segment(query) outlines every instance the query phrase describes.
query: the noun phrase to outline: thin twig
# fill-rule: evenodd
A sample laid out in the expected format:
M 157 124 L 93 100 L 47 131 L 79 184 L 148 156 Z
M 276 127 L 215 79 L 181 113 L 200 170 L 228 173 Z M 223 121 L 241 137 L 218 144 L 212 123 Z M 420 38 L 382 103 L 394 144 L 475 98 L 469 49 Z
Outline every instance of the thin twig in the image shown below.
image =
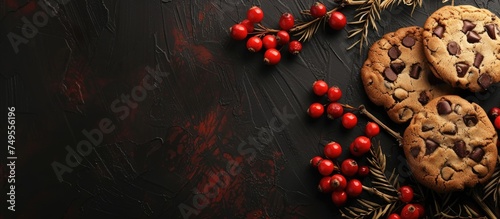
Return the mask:
M 368 111 L 364 105 L 360 105 L 358 108 L 359 112 L 375 122 L 385 130 L 397 140 L 399 144 L 399 146 L 402 146 L 403 144 L 403 139 L 401 135 L 387 126 Z

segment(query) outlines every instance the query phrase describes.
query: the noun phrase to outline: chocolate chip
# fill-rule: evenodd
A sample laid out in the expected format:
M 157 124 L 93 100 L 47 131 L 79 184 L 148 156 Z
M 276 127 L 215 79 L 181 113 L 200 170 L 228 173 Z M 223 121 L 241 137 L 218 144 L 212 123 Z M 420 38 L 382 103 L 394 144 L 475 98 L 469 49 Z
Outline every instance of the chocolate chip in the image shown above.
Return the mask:
M 461 51 L 460 47 L 456 42 L 452 41 L 448 43 L 447 48 L 448 51 L 450 55 L 458 55 L 462 52 Z
M 439 145 L 437 143 L 432 140 L 427 139 L 426 141 L 425 139 L 426 149 L 426 155 L 428 155 L 434 152 Z
M 478 162 L 479 163 L 482 159 L 485 154 L 484 150 L 482 148 L 478 147 L 474 148 L 473 151 L 469 154 L 469 158 L 470 158 L 476 162 Z
M 492 79 L 490 75 L 488 74 L 482 74 L 478 79 L 478 83 L 485 91 L 492 83 Z
M 429 124 L 423 124 L 421 130 L 422 128 L 422 132 L 426 132 L 431 130 L 434 129 L 434 126 L 433 126 Z
M 474 31 L 469 31 L 467 34 L 467 41 L 470 43 L 475 43 L 479 42 L 481 38 L 479 34 Z
M 421 69 L 422 69 L 420 65 L 417 63 L 418 64 L 413 64 L 411 67 L 410 73 L 410 77 L 415 78 L 413 79 L 417 79 L 419 78 Z
M 474 61 L 473 65 L 477 68 L 479 68 L 484 58 L 484 56 L 482 54 L 478 53 L 476 53 L 474 60 Z
M 386 68 L 384 71 L 384 75 L 387 80 L 391 82 L 394 82 L 397 78 L 398 77 L 396 73 L 390 68 Z
M 472 30 L 477 26 L 470 21 L 466 20 L 464 20 L 463 23 L 462 31 L 463 33 L 467 33 L 467 32 Z
M 405 63 L 401 62 L 402 63 L 391 63 L 390 66 L 393 71 L 397 74 L 401 73 L 405 67 Z
M 496 39 L 496 26 L 493 24 L 489 24 L 485 25 L 485 28 L 489 37 L 492 39 Z
M 442 26 L 437 26 L 435 29 L 434 27 L 433 34 L 439 37 L 440 38 L 444 37 L 443 36 L 444 31 L 445 33 L 445 28 Z
M 415 39 L 413 37 L 407 36 L 403 38 L 402 43 L 405 47 L 411 48 L 414 44 L 415 46 Z
M 437 105 L 437 110 L 439 114 L 439 115 L 448 114 L 452 112 L 451 104 L 448 100 L 444 99 L 440 99 Z
M 467 156 L 468 152 L 466 150 L 466 145 L 464 141 L 462 140 L 460 140 L 456 142 L 455 141 L 453 149 L 458 156 L 458 157 L 463 158 Z
M 468 64 L 461 62 L 455 65 L 457 73 L 457 76 L 460 77 L 464 77 L 468 71 L 468 70 L 470 66 Z
M 392 59 L 390 60 L 394 60 L 396 59 L 401 55 L 401 51 L 399 50 L 397 46 L 395 46 L 391 47 L 388 51 L 388 56 Z
M 427 104 L 430 99 L 426 91 L 422 91 L 419 95 L 418 101 L 423 105 Z
M 410 150 L 411 155 L 415 158 L 417 157 L 420 152 L 420 148 L 418 147 L 412 147 Z
M 478 119 L 476 115 L 465 115 L 463 118 L 464 122 L 466 125 L 466 126 L 470 127 L 474 126 L 478 123 Z

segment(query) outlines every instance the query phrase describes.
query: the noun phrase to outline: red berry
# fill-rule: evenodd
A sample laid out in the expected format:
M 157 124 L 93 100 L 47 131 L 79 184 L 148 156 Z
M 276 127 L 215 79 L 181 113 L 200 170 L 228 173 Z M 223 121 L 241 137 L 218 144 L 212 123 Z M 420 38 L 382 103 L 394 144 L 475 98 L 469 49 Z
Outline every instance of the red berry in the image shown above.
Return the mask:
M 494 125 L 497 130 L 500 130 L 500 116 L 497 116 L 494 121 Z
M 275 35 L 267 35 L 263 37 L 263 40 L 262 38 L 264 48 L 269 49 L 278 47 L 277 46 L 277 40 Z
M 249 33 L 252 33 L 254 30 L 254 24 L 247 19 L 246 19 L 241 22 L 239 23 L 243 25 L 247 28 L 247 32 Z
M 362 155 L 366 153 L 370 150 L 371 146 L 371 140 L 368 138 L 364 136 L 358 136 L 353 142 L 352 146 L 350 146 L 350 153 L 356 156 Z
M 418 214 L 419 216 L 417 217 L 421 218 L 425 216 L 425 209 L 423 205 L 416 203 L 412 204 L 417 208 Z
M 368 166 L 364 165 L 365 166 L 360 166 L 358 169 L 358 176 L 363 177 L 367 176 L 368 174 L 369 176 L 370 170 Z
M 327 144 L 326 144 L 324 148 L 324 153 L 327 158 L 332 159 L 338 158 L 341 154 L 342 152 L 342 148 L 340 144 L 336 142 L 331 142 Z
M 279 21 L 279 25 L 281 29 L 287 31 L 294 27 L 294 18 L 292 14 L 288 13 L 283 13 L 285 14 L 282 14 Z
M 413 200 L 414 194 L 413 189 L 409 186 L 401 186 L 398 190 L 398 196 L 401 201 L 407 203 L 411 202 Z
M 337 103 L 330 103 L 327 108 L 327 114 L 328 118 L 333 119 L 341 117 L 343 114 L 343 108 L 341 104 Z
M 323 158 L 319 156 L 317 156 L 313 157 L 310 161 L 310 164 L 315 168 L 317 168 L 319 163 L 320 162 L 324 159 Z
M 352 179 L 348 181 L 346 189 L 346 192 L 349 197 L 355 197 L 359 196 L 362 192 L 363 191 L 362 184 L 358 179 Z
M 379 134 L 380 132 L 380 128 L 377 123 L 372 122 L 368 122 L 366 126 L 365 127 L 365 135 L 370 138 L 371 138 Z
M 291 41 L 289 44 L 289 52 L 295 55 L 299 54 L 301 52 L 302 48 L 302 44 L 298 41 Z
M 263 46 L 262 41 L 259 37 L 255 36 L 253 36 L 248 39 L 246 44 L 247 48 L 250 52 L 257 52 L 261 50 L 262 46 Z
M 290 36 L 288 32 L 286 31 L 281 30 L 277 32 L 276 36 L 276 40 L 277 40 L 279 45 L 284 45 L 288 43 L 289 43 L 290 39 Z
M 264 62 L 269 65 L 274 65 L 278 64 L 281 58 L 281 55 L 279 51 L 273 48 L 269 49 L 267 49 L 264 55 Z
M 322 96 L 326 94 L 328 90 L 328 85 L 325 81 L 321 80 L 318 80 L 313 83 L 312 87 L 314 94 L 316 94 L 318 96 Z
M 339 30 L 343 29 L 346 25 L 347 24 L 347 20 L 344 14 L 338 11 L 335 11 L 331 13 L 331 14 L 328 22 L 330 27 L 335 30 Z
M 327 176 L 326 176 L 322 178 L 319 183 L 318 188 L 319 191 L 325 193 L 329 193 L 333 191 L 333 188 L 331 186 L 331 177 Z
M 343 127 L 347 129 L 351 129 L 355 127 L 357 123 L 357 117 L 353 113 L 347 112 L 349 113 L 345 113 L 342 117 L 342 123 Z
M 330 182 L 331 184 L 332 189 L 335 191 L 343 191 L 347 186 L 347 182 L 346 178 L 342 175 L 340 174 L 334 174 L 331 178 Z
M 335 169 L 335 165 L 334 164 L 331 160 L 325 159 L 323 159 L 318 165 L 318 170 L 321 175 L 326 176 L 330 175 Z
M 319 103 L 312 103 L 307 111 L 309 115 L 313 118 L 317 118 L 321 117 L 324 112 L 324 106 Z
M 246 38 L 248 33 L 246 27 L 244 25 L 240 24 L 234 24 L 230 29 L 231 34 L 230 32 L 232 38 L 236 40 L 242 40 Z
M 493 109 L 492 107 L 488 113 L 488 116 L 489 114 L 491 120 L 494 120 L 499 114 L 500 116 L 500 108 L 496 107 L 493 107 Z
M 327 10 L 325 5 L 319 2 L 317 2 L 313 4 L 310 9 L 310 13 L 312 17 L 316 18 L 324 16 L 326 14 Z
M 402 209 L 400 214 L 401 218 L 402 219 L 418 219 L 419 215 L 419 212 L 417 208 L 412 204 L 406 204 Z
M 341 98 L 342 94 L 342 92 L 340 88 L 335 86 L 328 89 L 327 95 L 328 99 L 332 102 L 336 102 Z
M 388 219 L 401 219 L 400 215 L 396 213 L 394 213 L 390 214 L 387 218 Z
M 346 203 L 347 199 L 347 193 L 344 191 L 334 191 L 332 194 L 332 202 L 333 202 L 335 206 L 339 207 L 344 205 Z
M 247 12 L 247 18 L 249 21 L 253 23 L 257 23 L 261 22 L 264 16 L 263 10 L 257 6 L 252 6 Z
M 358 165 L 356 161 L 352 159 L 348 158 L 349 159 L 345 159 L 341 164 L 341 168 L 340 169 L 341 173 L 345 176 L 351 177 L 355 175 L 358 171 Z

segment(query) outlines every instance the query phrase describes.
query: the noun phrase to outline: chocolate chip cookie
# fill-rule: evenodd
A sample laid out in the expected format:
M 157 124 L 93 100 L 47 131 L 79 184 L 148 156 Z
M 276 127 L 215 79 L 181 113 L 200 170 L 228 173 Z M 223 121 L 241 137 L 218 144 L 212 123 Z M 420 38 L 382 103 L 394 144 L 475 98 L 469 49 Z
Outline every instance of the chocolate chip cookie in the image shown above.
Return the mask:
M 478 105 L 455 95 L 449 95 L 433 99 L 417 114 L 413 118 L 404 133 L 403 142 L 404 152 L 408 162 L 414 178 L 422 184 L 438 192 L 445 192 L 461 190 L 467 187 L 472 187 L 479 183 L 485 182 L 493 174 L 497 159 L 497 134 L 485 111 Z
M 491 85 L 500 81 L 500 19 L 494 14 L 486 9 L 481 9 L 467 5 L 459 6 L 445 6 L 434 12 L 426 21 L 424 25 L 423 39 L 425 50 L 425 54 L 435 75 L 452 86 L 470 90 L 474 92 L 486 90 Z
M 365 90 L 370 100 L 377 105 L 382 106 L 386 109 L 389 116 L 395 123 L 403 123 L 409 121 L 413 116 L 417 112 L 430 100 L 436 97 L 451 93 L 452 89 L 449 85 L 439 82 L 429 69 L 423 50 L 422 36 L 423 28 L 415 26 L 406 27 L 385 35 L 379 40 L 372 45 L 368 53 L 368 57 L 361 70 L 361 76 Z

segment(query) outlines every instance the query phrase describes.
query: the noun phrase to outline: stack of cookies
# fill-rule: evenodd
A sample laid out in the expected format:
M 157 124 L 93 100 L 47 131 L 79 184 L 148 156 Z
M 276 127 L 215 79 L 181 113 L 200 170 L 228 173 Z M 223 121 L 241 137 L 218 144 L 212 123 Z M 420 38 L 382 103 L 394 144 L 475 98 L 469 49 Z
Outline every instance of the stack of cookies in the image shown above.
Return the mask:
M 400 124 L 409 124 L 404 133 L 403 140 L 405 154 L 415 179 L 425 186 L 440 192 L 456 191 L 482 183 L 490 178 L 497 162 L 497 134 L 485 111 L 478 105 L 467 101 L 456 94 L 461 88 L 474 92 L 487 90 L 491 85 L 500 82 L 500 18 L 486 9 L 463 5 L 464 6 L 445 6 L 433 13 L 426 21 L 423 28 L 415 26 L 405 27 L 385 35 L 372 45 L 361 71 L 362 80 L 369 99 L 376 104 L 385 108 L 391 120 Z

